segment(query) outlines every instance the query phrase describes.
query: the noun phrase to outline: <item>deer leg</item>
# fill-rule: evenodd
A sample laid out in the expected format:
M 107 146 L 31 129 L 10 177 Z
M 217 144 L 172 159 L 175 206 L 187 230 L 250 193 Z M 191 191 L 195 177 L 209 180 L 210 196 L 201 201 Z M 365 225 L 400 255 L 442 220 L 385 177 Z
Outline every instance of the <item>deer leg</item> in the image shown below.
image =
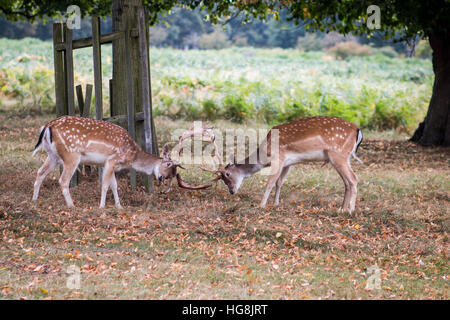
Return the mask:
M 291 168 L 289 165 L 288 167 L 284 167 L 281 172 L 280 176 L 276 182 L 276 191 L 274 205 L 277 206 L 279 205 L 279 201 L 281 188 L 285 180 L 287 175 L 289 172 Z
M 173 178 L 170 178 L 167 183 L 167 187 L 168 187 L 166 191 L 166 193 L 169 193 L 171 191 Z
M 274 186 L 276 182 L 279 178 L 282 170 L 282 166 L 280 164 L 276 170 L 274 174 L 270 175 L 267 182 L 266 190 L 263 197 L 261 202 L 260 205 L 261 208 L 265 208 L 267 201 Z
M 348 167 L 347 165 L 349 176 L 350 174 L 350 197 L 349 201 L 350 209 L 350 213 L 355 210 L 356 201 L 357 195 L 357 189 L 358 179 L 351 167 L 350 160 L 350 155 L 347 160 Z
M 74 205 L 69 191 L 70 181 L 79 164 L 80 160 L 80 156 L 78 156 L 68 160 L 65 159 L 63 167 L 63 171 L 59 180 L 63 195 L 65 199 L 66 203 L 68 207 L 74 207 Z
M 34 189 L 33 196 L 32 200 L 35 201 L 38 199 L 39 191 L 42 184 L 42 183 L 47 175 L 55 168 L 57 164 L 57 160 L 48 156 L 44 163 L 40 168 L 37 173 L 37 177 L 36 180 L 34 184 Z
M 115 202 L 115 205 L 117 209 L 122 209 L 122 207 L 120 203 L 120 200 L 118 195 L 117 186 L 117 182 L 114 171 L 112 172 L 110 184 L 111 189 L 113 193 Z
M 344 182 L 345 186 L 345 192 L 343 204 L 342 209 L 349 212 L 351 214 L 353 210 L 354 212 L 357 193 L 357 178 L 350 166 L 348 157 L 345 157 L 337 153 L 332 152 L 328 152 L 328 156 L 333 166 L 337 171 L 341 177 Z
M 104 208 L 106 199 L 106 195 L 111 183 L 112 176 L 114 175 L 114 167 L 110 162 L 106 162 L 105 166 L 104 166 L 102 179 L 101 194 L 101 199 L 100 203 L 99 208 Z

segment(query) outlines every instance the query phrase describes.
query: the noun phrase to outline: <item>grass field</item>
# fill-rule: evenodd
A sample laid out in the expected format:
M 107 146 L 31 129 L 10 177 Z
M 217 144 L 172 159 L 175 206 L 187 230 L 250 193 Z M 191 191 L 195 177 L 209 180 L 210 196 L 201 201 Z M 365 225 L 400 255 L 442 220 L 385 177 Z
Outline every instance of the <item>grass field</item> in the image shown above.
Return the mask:
M 339 60 L 327 52 L 302 52 L 292 49 L 272 49 L 232 48 L 223 50 L 187 51 L 152 48 L 150 52 L 154 113 L 173 119 L 226 119 L 242 123 L 258 121 L 273 124 L 289 121 L 296 118 L 318 114 L 342 117 L 364 128 L 375 130 L 387 130 L 401 127 L 411 133 L 423 119 L 431 96 L 433 77 L 431 61 L 413 58 L 392 58 L 379 54 L 362 57 L 350 57 L 344 60 Z M 53 86 L 52 43 L 33 39 L 14 40 L 0 39 L 0 94 L 17 100 L 17 109 L 25 111 L 40 108 L 49 110 L 54 109 Z M 85 48 L 74 52 L 75 84 L 93 83 L 92 50 Z M 105 105 L 104 110 L 108 110 L 109 100 L 109 80 L 112 76 L 111 46 L 102 46 L 103 93 Z
M 39 202 L 31 203 L 35 173 L 44 160 L 44 154 L 30 157 L 40 126 L 55 116 L 19 117 L 16 111 L 2 111 L 0 118 L 0 297 L 4 299 L 137 299 L 448 299 L 449 295 L 450 167 L 450 153 L 448 149 L 417 147 L 395 133 L 368 132 L 358 154 L 365 165 L 354 162 L 353 166 L 360 180 L 356 214 L 352 215 L 337 212 L 343 196 L 343 184 L 333 167 L 309 164 L 301 165 L 292 170 L 282 190 L 281 205 L 261 210 L 258 205 L 264 189 L 265 178 L 257 175 L 246 180 L 237 195 L 230 196 L 221 182 L 210 190 L 188 191 L 175 188 L 169 193 L 163 185 L 150 195 L 141 190 L 131 190 L 126 176 L 119 177 L 119 193 L 125 210 L 113 209 L 112 195 L 108 193 L 106 210 L 99 210 L 100 186 L 96 174 L 83 177 L 81 184 L 71 189 L 77 209 L 66 209 L 59 187 L 57 170 L 48 176 L 42 187 Z M 159 116 L 156 121 L 160 145 L 169 139 L 170 131 L 176 128 L 187 128 L 188 122 L 167 120 Z M 375 265 L 380 269 L 380 289 L 366 289 L 370 268 Z M 211 178 L 196 167 L 182 173 L 188 181 L 197 183 Z M 73 275 L 70 265 L 80 269 L 80 288 L 70 289 L 66 285 Z M 222 121 L 215 124 L 220 128 L 237 125 Z

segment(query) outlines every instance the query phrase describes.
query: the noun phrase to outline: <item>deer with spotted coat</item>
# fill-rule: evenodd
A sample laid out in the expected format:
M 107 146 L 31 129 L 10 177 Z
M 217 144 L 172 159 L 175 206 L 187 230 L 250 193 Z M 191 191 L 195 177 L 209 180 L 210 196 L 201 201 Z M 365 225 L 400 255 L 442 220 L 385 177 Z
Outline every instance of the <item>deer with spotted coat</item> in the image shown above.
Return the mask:
M 180 175 L 176 172 L 176 168 L 182 166 L 170 158 L 170 153 L 167 144 L 163 147 L 163 158 L 158 157 L 143 150 L 131 137 L 126 130 L 117 125 L 104 121 L 72 116 L 63 116 L 47 123 L 41 129 L 39 138 L 34 150 L 33 156 L 42 148 L 47 152 L 47 158 L 38 171 L 34 186 L 33 201 L 37 200 L 42 182 L 49 173 L 59 164 L 63 165 L 63 170 L 59 180 L 66 203 L 70 208 L 74 206 L 69 190 L 69 186 L 71 178 L 79 164 L 97 165 L 104 166 L 102 179 L 100 209 L 105 206 L 107 190 L 111 187 L 114 197 L 116 207 L 121 208 L 120 200 L 118 194 L 115 172 L 125 169 L 132 169 L 145 174 L 154 176 L 158 180 L 171 179 L 176 176 L 179 186 L 188 189 L 204 189 L 211 185 L 191 186 L 184 182 Z
M 268 156 L 266 160 L 261 159 L 259 149 L 256 157 L 249 156 L 241 163 L 231 163 L 224 167 L 220 164 L 218 170 L 202 169 L 217 174 L 216 180 L 222 180 L 228 187 L 230 194 L 236 194 L 244 178 L 246 178 L 268 166 L 275 160 L 273 169 L 268 179 L 266 190 L 260 204 L 264 208 L 274 186 L 276 185 L 275 205 L 279 204 L 281 187 L 292 165 L 307 161 L 323 161 L 330 162 L 342 178 L 345 186 L 345 194 L 342 209 L 350 213 L 355 210 L 355 204 L 357 196 L 357 187 L 358 179 L 351 167 L 350 160 L 352 156 L 361 162 L 355 154 L 363 138 L 362 131 L 355 125 L 340 118 L 319 116 L 305 118 L 273 127 L 269 132 L 265 141 Z M 271 137 L 273 130 L 277 130 L 278 138 L 278 150 L 271 156 Z M 257 159 L 256 163 L 251 163 L 250 159 Z

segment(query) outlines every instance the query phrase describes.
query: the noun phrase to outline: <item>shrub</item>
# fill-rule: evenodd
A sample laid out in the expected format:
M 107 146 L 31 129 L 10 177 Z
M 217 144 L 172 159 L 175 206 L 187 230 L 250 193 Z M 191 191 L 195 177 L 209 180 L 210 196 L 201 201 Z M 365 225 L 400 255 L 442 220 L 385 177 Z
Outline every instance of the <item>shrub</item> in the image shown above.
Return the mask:
M 415 49 L 415 57 L 424 58 L 431 58 L 432 56 L 432 49 L 430 46 L 428 41 L 426 40 L 420 40 L 420 41 L 418 44 Z
M 176 118 L 184 119 L 189 120 L 196 120 L 201 118 L 202 110 L 202 109 L 195 101 L 187 100 L 180 100 L 179 103 L 179 107 L 180 107 L 177 113 L 176 114 Z
M 367 56 L 371 54 L 372 53 L 372 49 L 368 46 L 359 44 L 359 43 L 352 41 L 345 41 L 347 42 L 343 42 L 339 43 L 332 47 L 328 50 L 329 52 L 334 54 L 337 58 L 344 59 L 351 56 Z
M 244 47 L 248 46 L 248 41 L 247 37 L 238 35 L 235 35 L 233 38 L 233 45 L 237 46 L 238 47 Z
M 18 100 L 17 106 L 24 112 L 30 113 L 32 109 L 36 109 L 40 114 L 43 110 L 52 112 L 54 105 L 52 94 L 53 90 L 53 73 L 51 70 L 40 67 L 31 70 L 23 67 L 12 67 L 12 68 L 0 70 L 0 93 L 4 95 Z M 28 60 L 20 60 L 20 62 L 24 61 Z
M 319 51 L 323 49 L 322 40 L 316 34 L 310 33 L 306 33 L 304 37 L 300 37 L 297 39 L 297 43 L 296 47 L 298 50 L 305 51 Z
M 255 105 L 256 117 L 259 121 L 262 121 L 269 124 L 273 124 L 276 122 L 279 115 L 280 111 L 278 106 L 272 102 L 269 96 L 265 96 L 260 99 L 259 104 Z
M 339 33 L 335 31 L 331 31 L 324 36 L 321 41 L 323 48 L 327 49 L 336 45 L 342 42 L 348 41 L 352 41 L 357 42 L 357 38 L 353 35 L 347 35 L 339 34 Z
M 246 118 L 251 117 L 253 108 L 247 105 L 243 97 L 239 95 L 227 95 L 223 101 L 223 106 L 224 112 L 223 114 L 226 119 L 234 121 L 240 123 L 242 123 Z
M 150 44 L 153 46 L 162 46 L 165 42 L 168 36 L 168 30 L 165 28 L 158 26 L 154 27 L 153 26 L 150 30 Z
M 374 50 L 376 54 L 380 54 L 390 58 L 394 58 L 398 57 L 398 53 L 395 50 L 395 49 L 389 46 L 385 46 L 383 47 L 374 49 Z
M 280 113 L 278 119 L 279 122 L 287 122 L 295 120 L 304 117 L 311 116 L 312 114 L 308 108 L 301 102 L 296 102 L 290 105 L 287 105 L 283 113 Z
M 218 107 L 213 99 L 208 99 L 202 102 L 203 112 L 203 118 L 206 120 L 214 120 L 218 118 L 219 114 L 219 107 Z
M 217 49 L 215 50 L 226 48 L 230 46 L 230 41 L 229 41 L 227 36 L 222 30 L 218 29 L 217 29 L 211 33 L 207 34 L 204 34 L 199 38 L 198 43 L 199 48 L 202 49 L 206 50 L 211 49 Z
M 372 129 L 384 130 L 397 128 L 399 126 L 404 124 L 405 122 L 402 117 L 401 112 L 398 112 L 389 107 L 385 102 L 377 102 L 375 108 L 374 112 L 368 123 L 368 127 Z

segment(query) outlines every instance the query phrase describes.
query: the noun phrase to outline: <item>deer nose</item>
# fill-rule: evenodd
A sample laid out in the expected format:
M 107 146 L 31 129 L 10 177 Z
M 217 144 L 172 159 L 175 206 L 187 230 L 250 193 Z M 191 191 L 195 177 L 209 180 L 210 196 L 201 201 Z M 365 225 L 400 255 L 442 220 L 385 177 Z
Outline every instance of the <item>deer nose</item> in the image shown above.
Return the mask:
M 163 176 L 159 176 L 158 180 L 161 182 L 162 180 L 163 182 Z
M 234 195 L 235 192 L 232 190 L 229 191 L 231 195 Z

